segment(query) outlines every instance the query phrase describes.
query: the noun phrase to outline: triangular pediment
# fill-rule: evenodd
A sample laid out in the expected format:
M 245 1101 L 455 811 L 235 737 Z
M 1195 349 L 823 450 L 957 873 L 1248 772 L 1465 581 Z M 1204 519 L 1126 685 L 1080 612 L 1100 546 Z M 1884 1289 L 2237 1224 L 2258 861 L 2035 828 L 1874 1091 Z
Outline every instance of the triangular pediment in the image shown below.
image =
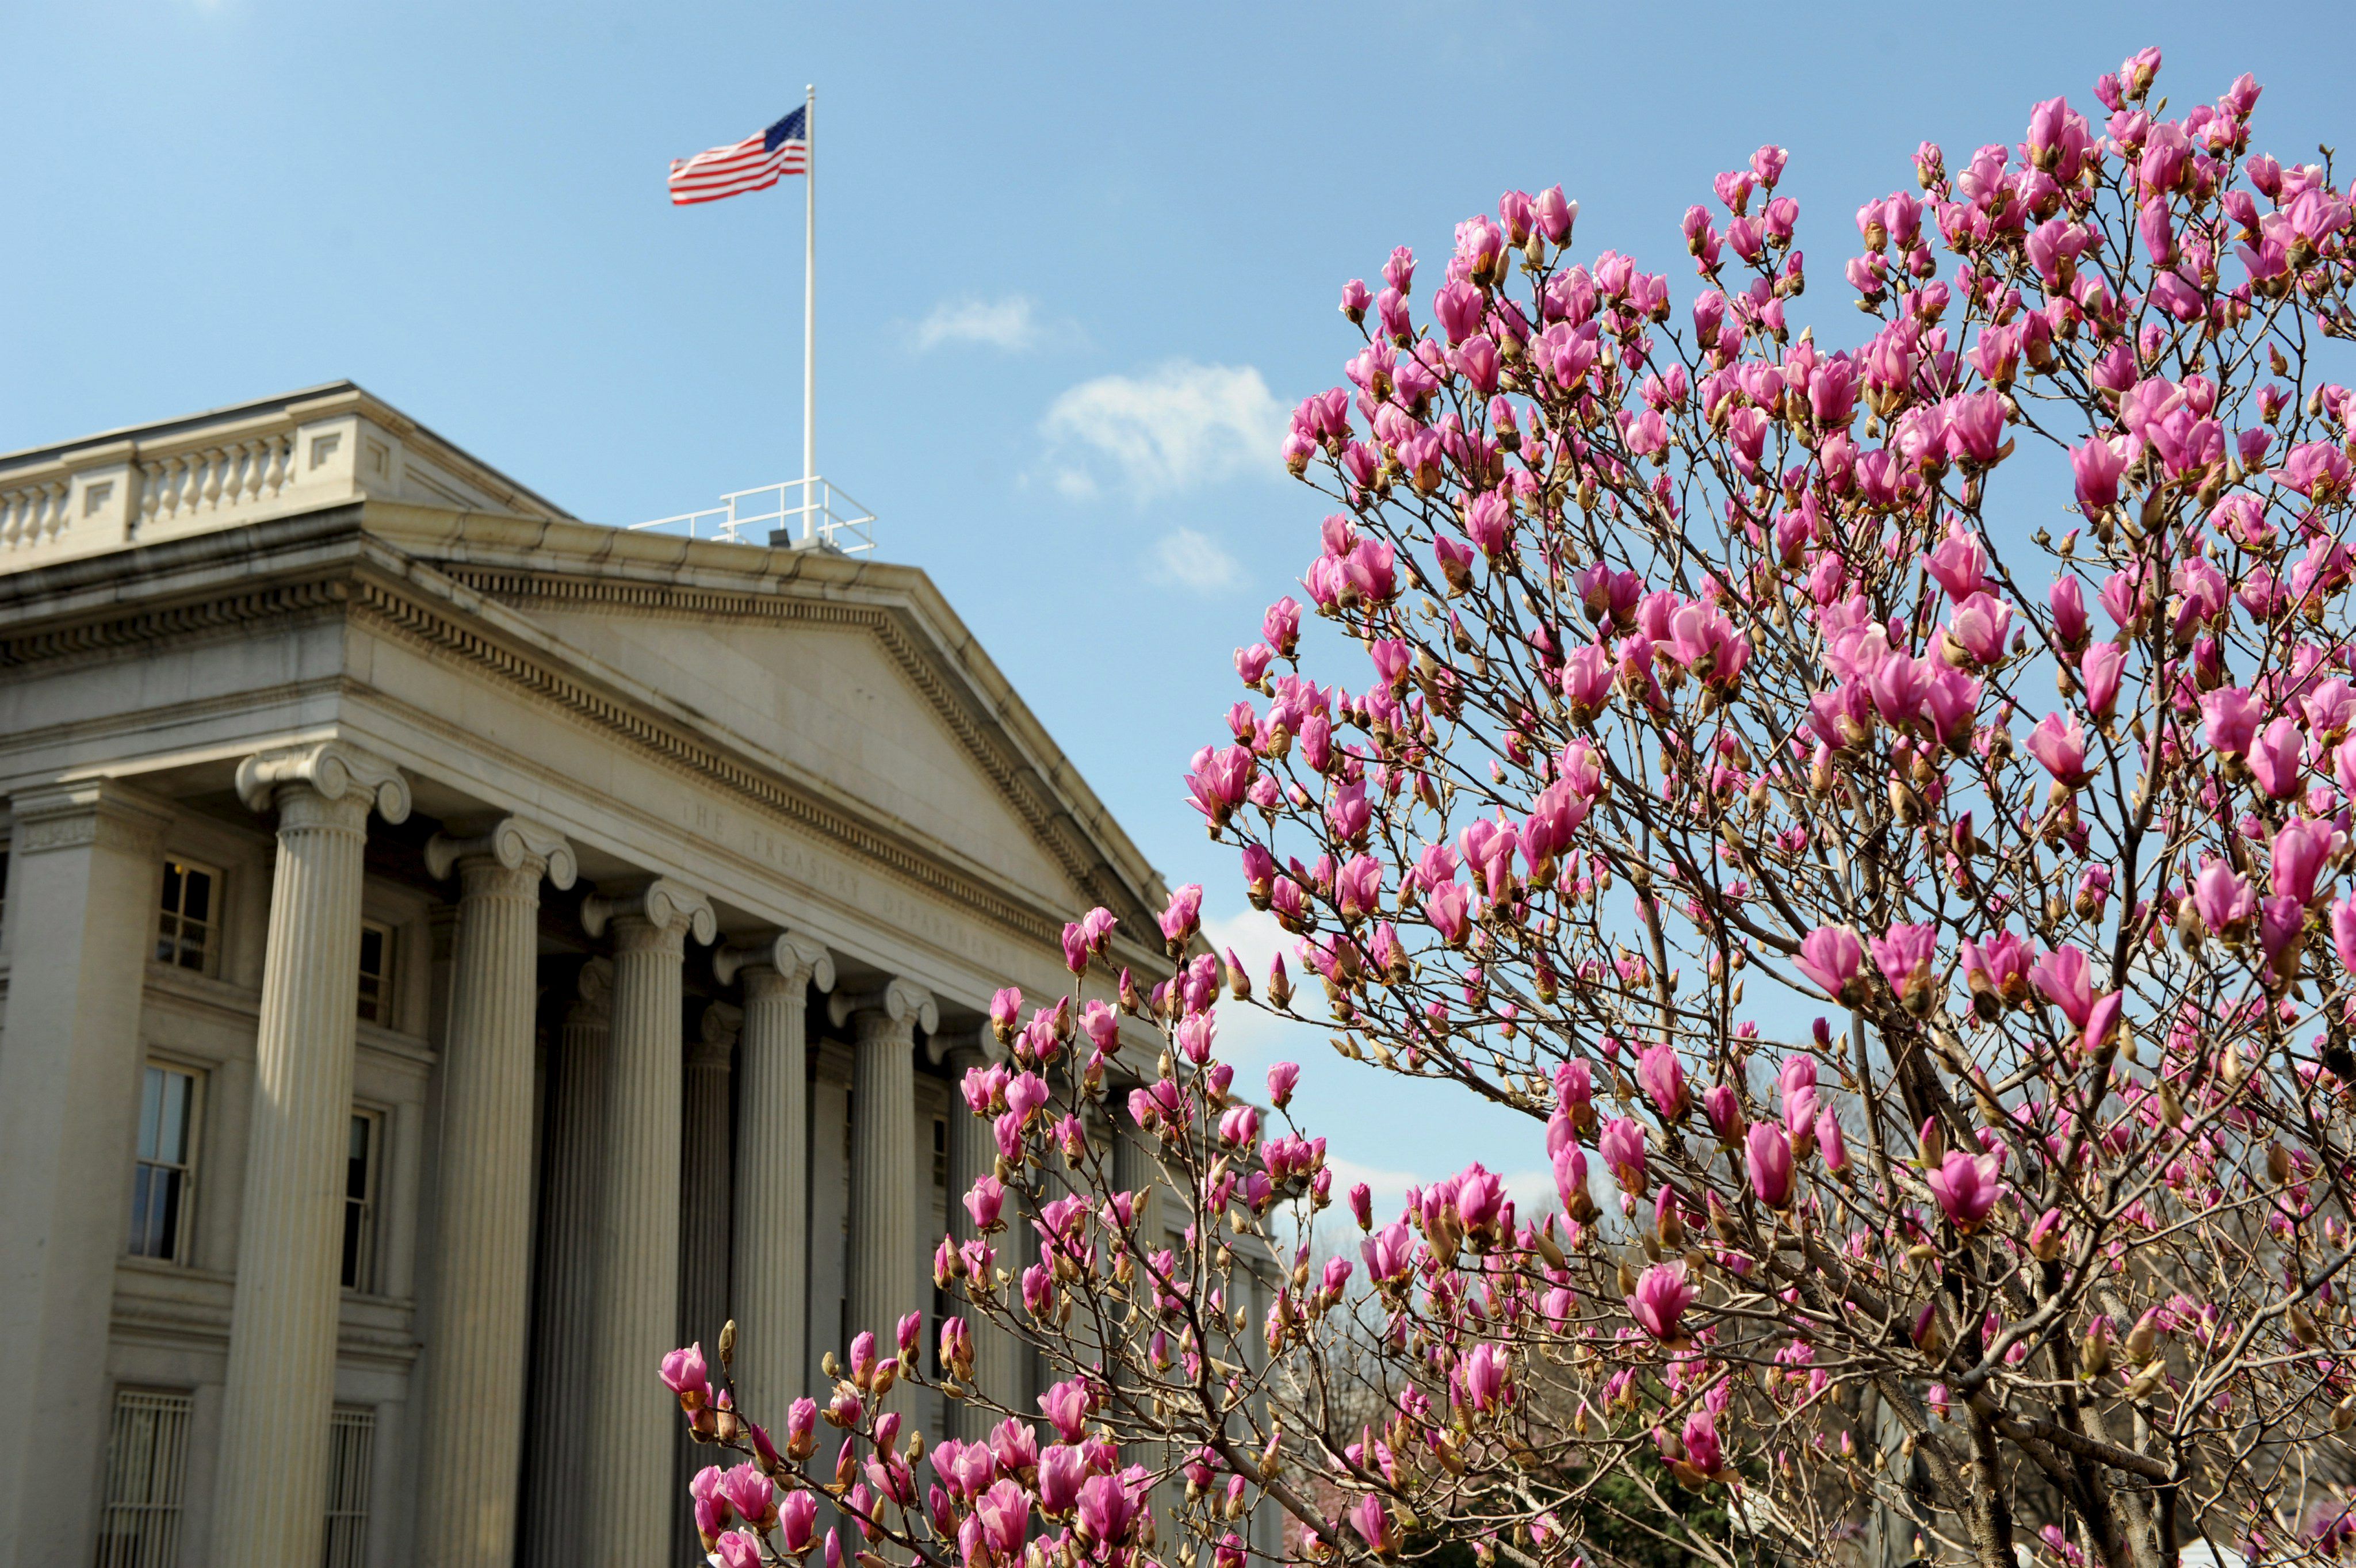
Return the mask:
M 1045 908 L 1073 914 L 1101 902 L 1143 930 L 1158 883 L 1125 839 L 1105 843 L 1109 822 L 1093 798 L 1075 801 L 1063 786 L 1071 769 L 993 671 L 981 680 L 964 660 L 980 656 L 960 629 L 943 627 L 946 610 L 918 571 L 885 569 L 922 592 L 870 596 L 855 602 L 766 576 L 755 585 L 652 584 L 615 571 L 609 560 L 590 570 L 493 570 L 455 561 L 441 564 L 454 578 L 519 612 L 552 636 L 774 758 L 787 776 L 812 782 L 917 843 L 933 843 L 974 868 L 1019 886 Z

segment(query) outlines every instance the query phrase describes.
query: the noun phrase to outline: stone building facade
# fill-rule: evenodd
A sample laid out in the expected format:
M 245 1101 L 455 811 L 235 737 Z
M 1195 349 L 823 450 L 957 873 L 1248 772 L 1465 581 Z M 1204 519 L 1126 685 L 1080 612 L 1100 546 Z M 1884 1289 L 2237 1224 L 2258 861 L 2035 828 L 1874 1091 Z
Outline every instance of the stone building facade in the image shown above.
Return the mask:
M 631 1564 L 685 1560 L 677 1415 L 652 1375 L 662 1351 L 735 1317 L 746 1407 L 777 1412 L 850 1334 L 933 1299 L 927 1257 L 990 1153 L 951 1088 L 987 1044 L 982 1012 L 998 985 L 1060 992 L 1059 924 L 1099 902 L 1149 935 L 1161 883 L 920 570 L 811 550 L 697 542 L 584 523 L 347 382 L 0 458 L 0 1561 L 246 1568 Z M 984 1382 L 1021 1390 L 1015 1347 L 983 1336 Z M 1150 1172 L 1114 1098 L 1106 1133 L 1130 1173 Z M 1158 952 L 1124 939 L 1118 956 L 1145 974 L 1166 970 Z

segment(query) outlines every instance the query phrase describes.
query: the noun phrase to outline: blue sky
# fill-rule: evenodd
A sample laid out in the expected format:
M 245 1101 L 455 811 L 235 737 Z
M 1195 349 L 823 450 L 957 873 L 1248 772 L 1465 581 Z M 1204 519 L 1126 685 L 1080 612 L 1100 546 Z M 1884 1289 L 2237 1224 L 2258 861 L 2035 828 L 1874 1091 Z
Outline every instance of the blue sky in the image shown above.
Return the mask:
M 686 510 L 799 468 L 800 188 L 686 210 L 666 205 L 666 160 L 748 134 L 819 85 L 819 467 L 878 512 L 883 554 L 926 567 L 1164 874 L 1210 885 L 1212 913 L 1246 939 L 1231 867 L 1180 802 L 1179 771 L 1236 693 L 1228 656 L 1313 552 L 1320 508 L 1276 467 L 1273 431 L 1294 399 L 1333 383 L 1355 340 L 1333 309 L 1340 283 L 1374 273 L 1394 242 L 1442 254 L 1451 225 L 1511 188 L 1561 183 L 1582 205 L 1580 250 L 1625 249 L 1684 279 L 1678 216 L 1763 140 L 1788 146 L 1820 330 L 1848 338 L 1838 263 L 1855 249 L 1854 207 L 1909 182 L 1913 145 L 2018 140 L 2029 108 L 2157 42 L 2178 102 L 2211 96 L 2245 68 L 2265 83 L 2259 141 L 2287 159 L 2337 138 L 2351 119 L 2343 8 L 2272 5 L 2263 28 L 2220 26 L 2215 5 L 1889 7 L 1456 5 L 945 5 L 296 4 L 292 0 L 19 0 L 0 11 L 0 450 L 348 376 L 582 516 L 621 522 Z M 1399 1180 L 1481 1158 L 1509 1171 L 1538 1168 L 1537 1135 L 1336 1062 L 1315 1032 L 1289 1045 L 1239 1026 L 1248 1061 L 1295 1050 L 1310 1069 L 1301 1101 L 1351 1164 Z

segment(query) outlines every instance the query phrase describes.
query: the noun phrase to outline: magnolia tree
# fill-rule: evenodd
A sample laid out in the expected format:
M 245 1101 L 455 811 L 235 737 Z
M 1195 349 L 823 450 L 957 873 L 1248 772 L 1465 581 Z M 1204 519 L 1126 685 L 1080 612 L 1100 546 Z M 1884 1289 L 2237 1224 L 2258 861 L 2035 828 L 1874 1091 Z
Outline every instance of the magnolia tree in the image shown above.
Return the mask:
M 2351 209 L 2329 168 L 2251 152 L 2254 82 L 2171 114 L 2149 50 L 2094 84 L 2100 120 L 2061 100 L 2036 105 L 2019 145 L 1915 153 L 1911 188 L 1865 202 L 1843 275 L 1866 319 L 1844 348 L 1786 323 L 1805 279 L 1782 149 L 1763 147 L 1684 216 L 1692 297 L 1624 254 L 1572 260 L 1575 203 L 1512 192 L 1435 266 L 1401 249 L 1342 302 L 1361 339 L 1340 386 L 1298 407 L 1284 459 L 1334 505 L 1301 584 L 1235 660 L 1248 694 L 1191 769 L 1192 800 L 1295 950 L 1263 978 L 1196 950 L 1200 889 L 1183 889 L 1162 920 L 1177 978 L 1147 994 L 1098 979 L 1111 918 L 1098 910 L 1068 934 L 1075 994 L 996 1021 L 1009 1057 L 963 1085 L 997 1137 L 998 1171 L 962 1197 L 979 1232 L 936 1262 L 955 1307 L 929 1378 L 914 1318 L 855 1343 L 839 1385 L 783 1412 L 732 1411 L 720 1369 L 684 1350 L 664 1370 L 699 1434 L 744 1456 L 698 1480 L 698 1523 L 726 1568 L 809 1555 L 1000 1567 L 1242 1559 L 1246 1509 L 1282 1509 L 1292 1555 L 1333 1563 L 1457 1547 L 1518 1563 L 1848 1555 L 2172 1568 L 2188 1550 L 2277 1563 L 2342 1553 L 2356 1380 L 2349 1292 L 2356 908 L 2343 874 L 2356 761 L 2350 663 L 2352 394 L 2328 379 L 2329 340 L 2352 334 Z M 1312 1269 L 1308 1228 L 1335 1195 L 1284 1066 L 1239 1087 L 1215 1039 L 1220 1007 L 1324 1017 L 1343 1056 L 1530 1117 L 1557 1190 L 1510 1196 L 1479 1165 L 1376 1214 L 1363 1186 L 1342 1197 L 1363 1244 Z M 1086 1104 L 1126 1081 L 1184 1240 L 1169 1248 L 1084 1130 Z M 1058 1380 L 1033 1410 L 971 1375 L 980 1334 L 1036 1346 Z M 988 1440 L 924 1446 L 894 1408 L 894 1384 L 934 1382 Z M 1121 1055 L 1116 1010 L 1150 1018 L 1168 1040 L 1158 1063 Z

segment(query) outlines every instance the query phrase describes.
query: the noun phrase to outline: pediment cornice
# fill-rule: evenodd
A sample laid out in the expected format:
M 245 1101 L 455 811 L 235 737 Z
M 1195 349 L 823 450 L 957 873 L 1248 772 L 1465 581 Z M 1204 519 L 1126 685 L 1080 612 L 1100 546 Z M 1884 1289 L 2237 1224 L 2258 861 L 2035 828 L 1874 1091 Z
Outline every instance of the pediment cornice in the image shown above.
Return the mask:
M 987 776 L 1076 887 L 1134 924 L 1151 918 L 1148 910 L 1093 845 L 1038 769 L 1020 756 L 1007 736 L 931 650 L 913 613 L 902 607 L 790 593 L 752 591 L 462 563 L 439 563 L 438 571 L 487 598 L 527 614 L 536 608 L 586 609 L 692 621 L 830 628 L 869 636 L 973 763 Z

